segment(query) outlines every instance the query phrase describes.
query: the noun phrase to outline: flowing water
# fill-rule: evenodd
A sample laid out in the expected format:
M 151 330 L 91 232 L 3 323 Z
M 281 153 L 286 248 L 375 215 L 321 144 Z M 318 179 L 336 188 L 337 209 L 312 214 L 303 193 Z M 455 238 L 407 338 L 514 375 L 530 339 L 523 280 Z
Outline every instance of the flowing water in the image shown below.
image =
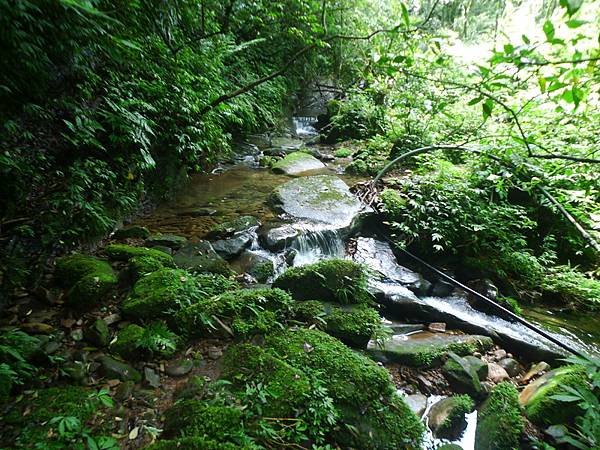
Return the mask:
M 257 163 L 261 150 L 272 145 L 276 138 L 260 136 L 256 140 L 261 146 L 245 144 L 229 163 L 219 167 L 213 174 L 194 175 L 185 189 L 173 200 L 160 205 L 148 216 L 141 219 L 137 222 L 148 227 L 154 232 L 171 233 L 185 236 L 192 240 L 201 239 L 215 224 L 244 215 L 256 216 L 263 224 L 279 219 L 269 206 L 269 198 L 274 188 L 290 180 L 289 176 L 272 174 L 268 169 L 259 168 Z M 463 323 L 469 323 L 480 328 L 500 332 L 512 338 L 533 344 L 555 348 L 525 327 L 473 309 L 463 296 L 440 297 L 416 296 L 406 287 L 406 276 L 411 277 L 413 273 L 398 265 L 392 253 L 379 248 L 363 262 L 379 271 L 385 271 L 392 267 L 396 272 L 386 280 L 373 281 L 374 288 L 385 291 L 388 296 L 401 295 L 419 302 Z M 256 238 L 250 248 L 239 258 L 231 262 L 233 269 L 243 272 L 248 258 L 258 257 L 270 259 L 275 265 L 275 277 L 290 265 L 308 264 L 325 258 L 346 257 L 346 245 L 340 233 L 330 228 L 316 224 L 294 223 L 294 227 L 299 231 L 298 237 L 284 250 L 277 252 L 267 251 Z M 600 354 L 597 344 L 600 340 L 600 328 L 592 317 L 566 315 L 540 309 L 526 309 L 523 316 L 550 330 L 554 335 L 587 353 Z M 296 135 L 303 138 L 313 138 L 317 132 L 313 128 L 315 117 L 294 118 Z M 457 443 L 465 450 L 473 449 L 476 418 L 476 412 L 467 416 L 468 428 Z M 425 448 L 436 448 L 442 442 L 427 435 Z M 326 170 L 335 175 L 342 169 L 337 164 L 329 164 Z M 341 178 L 351 185 L 358 179 L 341 174 Z M 290 259 L 290 248 L 295 256 Z M 430 399 L 429 409 L 434 399 Z

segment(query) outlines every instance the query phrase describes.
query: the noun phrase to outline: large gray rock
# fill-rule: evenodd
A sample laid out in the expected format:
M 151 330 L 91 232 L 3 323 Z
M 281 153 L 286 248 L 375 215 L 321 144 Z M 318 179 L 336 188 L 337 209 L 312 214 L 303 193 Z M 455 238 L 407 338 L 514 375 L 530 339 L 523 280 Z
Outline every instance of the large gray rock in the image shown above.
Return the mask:
M 319 175 L 294 179 L 282 185 L 275 189 L 271 198 L 274 209 L 300 222 L 311 224 L 328 229 L 344 233 L 350 232 L 354 226 L 358 224 L 358 220 L 364 209 L 360 201 L 352 194 L 345 182 L 335 176 L 325 175 Z
M 275 173 L 280 173 L 290 175 L 296 175 L 311 170 L 315 170 L 325 168 L 324 164 L 313 156 L 304 152 L 294 152 L 287 155 L 272 166 L 272 171 Z
M 419 393 L 417 394 L 409 395 L 402 398 L 407 405 L 413 412 L 413 413 L 419 417 L 421 417 L 425 411 L 427 407 L 427 396 Z
M 373 271 L 380 275 L 380 281 L 387 283 L 398 283 L 407 287 L 414 292 L 420 295 L 426 294 L 431 285 L 423 276 L 409 269 L 399 265 L 393 252 L 389 244 L 372 238 L 359 237 L 356 241 L 356 250 L 352 257 L 355 262 L 367 265 Z
M 387 362 L 394 362 L 417 367 L 430 367 L 441 364 L 443 357 L 450 352 L 454 352 L 464 356 L 472 353 L 485 351 L 493 346 L 493 342 L 489 337 L 474 335 L 456 335 L 436 333 L 422 331 L 407 335 L 395 335 L 390 339 L 380 343 L 372 341 L 368 344 L 368 351 L 371 356 L 380 361 Z
M 224 259 L 216 253 L 210 242 L 205 241 L 201 241 L 197 243 L 188 244 L 181 248 L 173 257 L 176 266 L 185 269 L 196 272 L 208 272 L 229 275 L 232 271 Z
M 273 251 L 280 251 L 287 247 L 300 235 L 300 231 L 289 225 L 281 225 L 279 226 L 267 225 L 258 229 L 258 239 L 263 247 Z
M 105 377 L 110 378 L 118 379 L 122 381 L 127 381 L 140 382 L 142 377 L 139 371 L 127 364 L 105 355 L 98 357 L 97 362 L 101 363 L 100 364 Z
M 473 367 L 465 359 L 460 357 L 454 353 L 449 353 L 449 357 L 448 359 L 442 368 L 442 372 L 453 390 L 458 393 L 467 394 L 474 398 L 480 397 L 483 393 L 483 389 L 478 376 Z
M 456 439 L 460 436 L 466 427 L 465 414 L 470 413 L 473 409 L 473 401 L 466 396 L 455 396 L 448 397 L 434 404 L 427 415 L 428 423 L 429 428 L 433 431 L 434 436 L 441 438 Z
M 254 238 L 254 234 L 249 232 L 241 232 L 228 239 L 219 240 L 212 243 L 214 249 L 223 259 L 229 260 L 238 256 L 247 248 L 252 244 Z

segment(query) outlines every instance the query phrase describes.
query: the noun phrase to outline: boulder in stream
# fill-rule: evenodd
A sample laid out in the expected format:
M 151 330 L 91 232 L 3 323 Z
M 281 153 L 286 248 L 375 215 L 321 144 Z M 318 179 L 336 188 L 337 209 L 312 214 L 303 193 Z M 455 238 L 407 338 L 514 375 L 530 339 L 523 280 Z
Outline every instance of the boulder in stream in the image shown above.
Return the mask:
M 460 395 L 448 397 L 434 404 L 427 415 L 428 425 L 435 437 L 453 440 L 459 438 L 467 425 L 465 415 L 473 411 L 474 403 L 472 399 L 467 395 Z
M 382 343 L 370 342 L 368 346 L 368 352 L 374 359 L 384 362 L 393 362 L 416 367 L 429 367 L 440 365 L 444 356 L 451 352 L 461 355 L 469 355 L 475 352 L 484 351 L 492 346 L 493 342 L 489 337 L 476 335 L 457 335 L 434 333 L 424 331 L 406 335 L 396 335 Z
M 292 226 L 287 224 L 283 225 L 268 224 L 266 226 L 259 228 L 258 235 L 260 243 L 269 250 L 274 251 L 280 251 L 287 247 L 299 236 L 300 232 Z
M 255 216 L 240 216 L 236 218 L 219 224 L 215 226 L 207 233 L 206 238 L 216 240 L 220 240 L 230 238 L 238 233 L 254 231 L 258 227 L 260 226 L 260 222 Z
M 226 260 L 232 259 L 238 256 L 247 248 L 251 245 L 254 239 L 253 233 L 249 232 L 241 232 L 228 239 L 224 239 L 213 242 L 212 245 L 217 254 Z
M 172 257 L 177 267 L 186 269 L 193 272 L 206 273 L 206 272 L 227 275 L 229 275 L 233 272 L 227 263 L 214 249 L 210 242 L 204 241 L 198 241 L 200 242 L 187 244 L 183 247 Z
M 311 224 L 318 228 L 324 228 L 340 232 L 343 236 L 349 234 L 358 224 L 361 215 L 365 210 L 360 201 L 352 194 L 344 181 L 337 177 L 329 175 L 319 175 L 294 179 L 276 188 L 271 197 L 272 207 L 277 211 L 282 213 L 299 222 Z
M 315 170 L 325 168 L 324 164 L 313 156 L 307 153 L 300 151 L 297 152 L 289 153 L 284 158 L 273 164 L 272 169 L 273 173 L 280 173 L 290 175 L 296 175 L 311 170 Z

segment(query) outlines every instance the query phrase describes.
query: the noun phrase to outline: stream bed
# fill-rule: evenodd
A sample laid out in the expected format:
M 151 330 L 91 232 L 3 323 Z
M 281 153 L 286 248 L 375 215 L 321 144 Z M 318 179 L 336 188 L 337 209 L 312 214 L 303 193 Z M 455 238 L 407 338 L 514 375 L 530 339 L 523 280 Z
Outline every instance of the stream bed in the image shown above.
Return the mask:
M 332 149 L 324 146 L 310 146 L 311 151 L 318 153 L 325 164 L 323 168 L 304 173 L 300 177 L 278 174 L 258 165 L 259 158 L 263 153 L 284 154 L 304 146 L 303 141 L 293 137 L 276 138 L 260 136 L 251 144 L 240 145 L 230 161 L 219 166 L 213 173 L 193 176 L 176 198 L 159 206 L 147 216 L 139 219 L 136 224 L 146 226 L 154 232 L 182 235 L 192 242 L 204 239 L 208 231 L 217 224 L 243 216 L 254 216 L 263 225 L 249 230 L 251 238 L 244 252 L 229 260 L 230 266 L 243 275 L 254 260 L 271 260 L 274 265 L 274 275 L 265 281 L 270 282 L 287 267 L 307 264 L 331 257 L 351 258 L 368 266 L 378 275 L 370 279 L 370 289 L 385 309 L 386 318 L 414 323 L 443 322 L 454 328 L 467 332 L 490 336 L 515 352 L 529 351 L 537 357 L 559 358 L 566 355 L 557 346 L 536 335 L 525 327 L 474 309 L 463 293 L 454 291 L 443 297 L 431 296 L 432 284 L 419 274 L 399 265 L 390 247 L 375 236 L 361 237 L 361 217 L 370 212 L 346 197 L 337 198 L 339 187 L 328 184 L 340 180 L 350 186 L 361 179 L 343 173 L 343 163 L 332 156 Z M 566 315 L 537 308 L 524 310 L 524 317 L 545 328 L 559 339 L 585 353 L 599 355 L 600 328 L 591 317 Z M 330 205 L 324 208 L 306 204 L 303 183 L 292 184 L 278 208 L 273 206 L 274 193 L 292 181 L 307 177 L 317 183 L 315 200 Z M 474 444 L 477 411 L 467 415 L 467 429 L 456 443 L 466 450 L 471 450 Z M 309 119 L 294 119 L 298 136 L 308 140 L 314 137 Z M 267 245 L 272 230 L 290 235 L 283 240 L 283 246 Z M 426 436 L 425 448 L 432 449 L 443 443 L 430 434 Z M 423 418 L 427 412 L 438 397 L 430 397 Z

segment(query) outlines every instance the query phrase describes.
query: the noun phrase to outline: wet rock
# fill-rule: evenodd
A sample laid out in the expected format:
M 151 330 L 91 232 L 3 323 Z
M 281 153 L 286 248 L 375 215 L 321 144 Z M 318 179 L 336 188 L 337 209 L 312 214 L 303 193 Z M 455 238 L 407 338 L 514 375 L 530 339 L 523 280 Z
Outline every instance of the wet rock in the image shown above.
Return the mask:
M 298 178 L 290 181 L 276 188 L 271 197 L 272 207 L 277 211 L 285 214 L 301 222 L 309 222 L 346 235 L 350 233 L 358 223 L 364 209 L 360 201 L 352 194 L 344 181 L 337 177 L 329 175 L 321 175 Z
M 168 255 L 173 255 L 173 249 L 169 247 L 165 246 L 153 246 L 152 249 L 160 251 L 167 254 Z
M 296 175 L 311 170 L 321 169 L 325 167 L 323 163 L 310 154 L 303 152 L 294 152 L 286 155 L 284 158 L 273 164 L 272 169 L 273 173 L 278 173 L 290 175 Z
M 147 384 L 152 387 L 156 388 L 160 387 L 161 383 L 160 381 L 160 377 L 157 372 L 153 369 L 149 367 L 145 367 L 144 370 L 144 378 Z
M 473 410 L 474 404 L 470 397 L 464 395 L 462 396 L 455 396 L 446 398 L 434 404 L 427 415 L 429 428 L 433 431 L 434 436 L 439 438 L 456 439 L 460 436 L 466 427 L 465 414 L 469 413 Z
M 105 323 L 109 326 L 120 321 L 121 319 L 121 315 L 117 313 L 114 313 L 107 316 L 103 319 Z
M 433 322 L 435 323 L 430 323 L 427 328 L 429 330 L 427 331 L 444 333 L 446 330 L 446 324 L 442 322 Z
M 206 238 L 213 240 L 221 240 L 229 238 L 239 233 L 253 231 L 261 225 L 259 220 L 253 216 L 240 216 L 232 220 L 224 222 L 215 226 L 207 233 Z
M 521 380 L 521 382 L 525 383 L 538 376 L 541 375 L 549 369 L 550 369 L 550 365 L 543 361 L 537 363 L 532 365 L 528 371 Z
M 227 260 L 233 259 L 238 256 L 247 248 L 252 244 L 254 237 L 252 233 L 246 232 L 241 232 L 228 239 L 220 240 L 213 242 L 212 245 L 218 255 Z
M 218 273 L 226 275 L 231 274 L 232 270 L 224 259 L 218 255 L 210 243 L 206 241 L 200 241 L 200 242 L 183 246 L 173 257 L 173 259 L 177 267 L 196 272 L 205 272 Z
M 258 234 L 260 243 L 266 248 L 272 251 L 279 251 L 287 247 L 299 236 L 300 232 L 290 225 L 284 225 L 280 226 L 259 228 L 259 234 Z
M 501 349 L 496 349 L 492 354 L 493 358 L 497 361 L 499 361 L 507 357 L 507 353 L 505 350 Z
M 429 367 L 440 365 L 444 356 L 451 352 L 466 355 L 470 354 L 477 350 L 488 348 L 493 344 L 489 337 L 474 335 L 461 335 L 441 334 L 426 332 L 420 332 L 409 335 L 395 335 L 390 339 L 385 341 L 380 345 L 373 341 L 369 343 L 367 349 L 369 354 L 376 360 L 386 362 L 393 362 L 418 367 Z
M 150 231 L 146 227 L 142 226 L 130 226 L 128 227 L 119 229 L 114 232 L 113 238 L 118 240 L 129 239 L 129 238 L 134 239 L 145 239 L 150 236 Z
M 430 287 L 430 283 L 419 274 L 398 264 L 395 256 L 389 244 L 372 238 L 360 237 L 356 239 L 356 248 L 352 258 L 356 262 L 367 265 L 373 271 L 379 274 L 378 281 L 385 283 L 398 283 L 408 288 L 419 295 L 425 295 Z
M 123 402 L 127 400 L 132 396 L 135 385 L 134 381 L 126 381 L 119 384 L 115 392 L 115 398 L 119 401 Z
M 97 360 L 101 365 L 104 376 L 108 378 L 114 378 L 119 379 L 122 381 L 128 381 L 139 382 L 142 378 L 141 374 L 133 367 L 125 363 L 105 355 L 98 357 Z
M 551 371 L 529 384 L 519 395 L 519 403 L 524 407 L 526 415 L 532 422 L 538 425 L 551 425 L 569 423 L 576 417 L 581 415 L 582 411 L 576 402 L 563 402 L 553 398 L 555 395 L 563 393 L 565 387 L 577 388 L 584 385 L 588 382 L 585 370 L 582 366 L 566 366 Z
M 503 381 L 508 380 L 510 377 L 506 370 L 498 364 L 494 363 L 490 363 L 488 366 L 488 374 L 487 378 L 491 381 L 495 383 L 499 383 Z
M 215 209 L 202 207 L 198 207 L 196 208 L 190 208 L 181 210 L 177 212 L 178 217 L 179 216 L 202 217 L 207 216 L 215 216 L 219 212 Z
M 108 326 L 105 321 L 101 319 L 98 319 L 90 323 L 89 323 L 84 327 L 83 336 L 85 340 L 98 347 L 103 347 L 107 346 L 110 340 L 110 334 Z
M 414 395 L 409 395 L 403 398 L 405 402 L 413 412 L 419 417 L 421 417 L 425 411 L 427 406 L 427 396 L 420 394 L 412 394 Z
M 304 141 L 299 139 L 282 136 L 277 136 L 279 137 L 274 137 L 269 140 L 270 147 L 277 150 L 290 152 L 291 151 L 296 151 L 304 146 Z
M 498 365 L 505 369 L 508 374 L 510 377 L 514 377 L 518 374 L 520 370 L 520 366 L 518 362 L 514 359 L 508 357 L 503 359 L 498 362 Z
M 431 292 L 433 296 L 442 297 L 446 297 L 452 294 L 454 290 L 454 285 L 444 279 L 440 279 L 434 283 L 433 287 Z
M 246 273 L 252 276 L 257 281 L 260 283 L 265 283 L 268 279 L 274 275 L 274 264 L 270 259 L 258 253 L 251 251 L 245 251 L 236 262 L 236 269 L 242 273 Z
M 179 249 L 187 242 L 187 238 L 181 236 L 170 234 L 156 234 L 148 237 L 144 243 L 148 246 L 163 246 L 168 247 L 172 249 Z
M 414 324 L 398 323 L 393 322 L 385 324 L 391 330 L 393 334 L 407 334 L 419 331 L 423 331 L 425 328 L 425 326 L 421 324 Z
M 19 328 L 23 331 L 29 334 L 39 334 L 44 335 L 51 334 L 56 329 L 51 325 L 47 324 L 38 322 L 27 322 L 19 325 Z
M 169 376 L 174 377 L 180 377 L 185 375 L 189 373 L 192 369 L 194 365 L 193 361 L 190 359 L 182 359 L 180 360 L 172 361 L 166 366 L 165 371 Z
M 487 379 L 488 373 L 488 363 L 479 358 L 474 356 L 469 355 L 464 357 L 464 358 L 475 371 L 477 374 L 480 381 Z
M 216 360 L 222 357 L 223 353 L 222 349 L 218 347 L 214 346 L 210 346 L 208 350 L 208 355 L 209 359 Z
M 450 353 L 448 359 L 442 368 L 442 372 L 448 381 L 451 387 L 455 392 L 460 393 L 467 394 L 475 398 L 481 397 L 482 387 L 478 375 L 468 362 L 454 353 Z

